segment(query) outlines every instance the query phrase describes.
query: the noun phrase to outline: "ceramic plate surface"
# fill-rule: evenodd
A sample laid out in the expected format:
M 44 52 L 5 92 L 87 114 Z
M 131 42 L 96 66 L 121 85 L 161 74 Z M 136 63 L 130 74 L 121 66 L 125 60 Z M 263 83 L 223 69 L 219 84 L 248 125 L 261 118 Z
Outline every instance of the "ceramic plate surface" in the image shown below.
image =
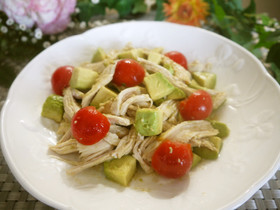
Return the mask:
M 256 58 L 240 46 L 214 33 L 198 28 L 185 26 L 162 22 L 128 22 L 100 27 L 79 35 L 68 38 L 57 43 L 45 50 L 36 57 L 26 66 L 13 83 L 1 114 L 1 145 L 4 156 L 12 172 L 23 187 L 35 197 L 45 203 L 57 209 L 137 209 L 142 210 L 153 209 L 231 209 L 237 207 L 247 200 L 274 175 L 279 167 L 280 135 L 280 91 L 279 87 Z M 130 187 L 124 188 L 105 179 L 102 173 L 102 168 L 91 169 L 73 177 L 66 175 L 65 171 L 69 166 L 65 163 L 52 157 L 47 147 L 57 141 L 53 129 L 54 125 L 40 117 L 41 109 L 45 99 L 51 92 L 50 77 L 54 70 L 61 65 L 78 65 L 86 61 L 90 61 L 92 54 L 97 47 L 102 47 L 106 50 L 119 49 L 130 42 L 136 47 L 164 47 L 165 51 L 175 50 L 183 52 L 190 63 L 195 60 L 205 63 L 211 63 L 217 76 L 217 89 L 226 92 L 228 96 L 225 106 L 219 110 L 219 120 L 226 123 L 232 132 L 225 140 L 219 159 L 215 161 L 206 161 L 180 180 L 170 180 L 151 175 L 142 177 L 138 175 L 132 183 Z

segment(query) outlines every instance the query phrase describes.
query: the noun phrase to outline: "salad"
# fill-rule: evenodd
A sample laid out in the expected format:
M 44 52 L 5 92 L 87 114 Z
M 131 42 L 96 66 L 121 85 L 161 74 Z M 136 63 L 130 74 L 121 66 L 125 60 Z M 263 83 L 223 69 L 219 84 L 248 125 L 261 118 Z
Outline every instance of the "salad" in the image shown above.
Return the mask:
M 213 113 L 223 105 L 226 100 L 226 93 L 215 90 L 216 76 L 210 69 L 205 67 L 201 69 L 201 65 L 196 61 L 190 64 L 182 53 L 176 51 L 166 52 L 161 47 L 152 49 L 135 48 L 129 44 L 122 49 L 106 52 L 101 48 L 96 49 L 91 61 L 77 66 L 62 66 L 55 70 L 51 78 L 51 83 L 54 94 L 47 97 L 42 108 L 42 116 L 56 121 L 59 125 L 57 132 L 58 140 L 56 145 L 51 145 L 50 149 L 60 156 L 72 166 L 67 172 L 72 175 L 97 165 L 103 164 L 105 177 L 122 185 L 128 186 L 137 169 L 141 168 L 147 173 L 155 172 L 161 176 L 172 178 L 178 178 L 184 176 L 203 159 L 217 159 L 221 150 L 224 138 L 229 135 L 229 130 L 226 124 L 213 119 Z M 76 160 L 66 160 L 66 154 L 75 154 Z

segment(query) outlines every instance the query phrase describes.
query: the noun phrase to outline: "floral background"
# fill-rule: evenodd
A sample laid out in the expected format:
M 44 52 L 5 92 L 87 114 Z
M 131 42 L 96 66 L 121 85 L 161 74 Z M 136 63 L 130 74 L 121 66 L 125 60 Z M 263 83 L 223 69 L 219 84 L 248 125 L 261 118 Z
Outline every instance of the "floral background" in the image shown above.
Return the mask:
M 0 86 L 9 87 L 23 64 L 27 62 L 45 48 L 69 35 L 77 34 L 94 27 L 105 24 L 136 19 L 150 15 L 154 20 L 161 21 L 167 21 L 180 24 L 191 25 L 204 28 L 220 34 L 238 43 L 249 50 L 260 59 L 268 70 L 280 84 L 280 30 L 279 21 L 270 17 L 266 14 L 256 14 L 256 4 L 254 0 L 251 0 L 249 6 L 245 8 L 242 5 L 242 0 L 0 0 Z M 24 49 L 24 57 L 22 49 Z

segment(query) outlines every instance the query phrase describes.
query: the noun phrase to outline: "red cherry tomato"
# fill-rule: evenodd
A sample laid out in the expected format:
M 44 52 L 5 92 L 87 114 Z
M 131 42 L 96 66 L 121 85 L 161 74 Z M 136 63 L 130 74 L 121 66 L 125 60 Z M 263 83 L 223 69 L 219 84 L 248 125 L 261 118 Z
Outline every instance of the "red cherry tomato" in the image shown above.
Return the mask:
M 166 53 L 165 52 L 165 56 L 169 57 L 171 59 L 182 66 L 186 69 L 188 69 L 187 64 L 187 60 L 185 56 L 181 53 L 176 51 L 171 51 Z
M 152 157 L 152 166 L 155 171 L 159 174 L 166 177 L 171 178 L 177 178 L 181 177 L 189 171 L 191 167 L 193 159 L 193 156 L 190 144 L 183 143 L 170 141 L 171 140 L 164 140 L 159 146 L 154 153 Z
M 113 82 L 118 85 L 124 85 L 128 87 L 130 87 L 138 85 L 143 82 L 143 80 L 145 75 L 145 71 L 143 67 L 137 62 L 135 60 L 129 59 L 123 59 L 118 62 L 116 67 L 114 76 L 113 77 Z
M 110 126 L 110 124 L 108 120 L 104 115 L 99 112 L 93 106 L 89 106 L 81 109 L 75 114 L 72 120 L 71 124 L 72 134 L 75 139 L 80 143 L 86 145 L 91 145 L 98 142 L 105 137 L 109 130 Z
M 63 89 L 69 85 L 69 82 L 71 78 L 74 67 L 70 66 L 62 66 L 58 68 L 57 68 L 53 74 L 52 73 L 51 81 L 53 90 L 56 94 L 61 95 L 63 94 Z
M 205 119 L 211 114 L 213 107 L 212 99 L 210 95 L 206 91 L 202 90 L 198 90 L 191 95 L 186 99 L 180 102 L 179 107 L 179 109 L 180 113 L 184 120 L 201 120 Z

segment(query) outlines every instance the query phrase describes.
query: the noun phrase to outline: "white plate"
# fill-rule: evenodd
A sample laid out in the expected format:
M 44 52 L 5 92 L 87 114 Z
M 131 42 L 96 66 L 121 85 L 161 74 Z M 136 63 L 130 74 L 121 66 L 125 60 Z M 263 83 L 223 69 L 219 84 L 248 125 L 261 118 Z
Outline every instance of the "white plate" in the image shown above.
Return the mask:
M 41 53 L 26 66 L 13 83 L 6 102 L 2 110 L 1 121 L 1 144 L 4 156 L 11 170 L 22 186 L 36 198 L 49 205 L 59 209 L 191 209 L 229 209 L 236 208 L 248 199 L 273 176 L 279 167 L 280 135 L 280 90 L 278 84 L 272 79 L 259 61 L 247 51 L 238 45 L 214 33 L 198 28 L 179 25 L 162 22 L 129 22 L 96 28 L 80 35 L 68 38 L 55 44 Z M 228 99 L 226 104 L 219 112 L 220 120 L 226 123 L 231 129 L 231 134 L 224 142 L 223 148 L 218 161 L 205 162 L 180 180 L 169 180 L 152 176 L 144 176 L 143 181 L 138 177 L 134 180 L 131 187 L 125 188 L 106 180 L 100 172 L 101 168 L 87 171 L 74 177 L 70 177 L 65 174 L 66 164 L 56 159 L 52 158 L 48 150 L 48 145 L 55 143 L 56 139 L 55 134 L 40 116 L 41 108 L 46 97 L 51 93 L 50 78 L 52 73 L 56 67 L 67 64 L 77 65 L 85 61 L 89 61 L 95 49 L 100 46 L 106 50 L 123 47 L 129 41 L 136 47 L 164 47 L 166 51 L 175 50 L 183 52 L 191 63 L 196 59 L 204 63 L 212 62 L 214 71 L 218 77 L 217 89 L 228 92 Z

